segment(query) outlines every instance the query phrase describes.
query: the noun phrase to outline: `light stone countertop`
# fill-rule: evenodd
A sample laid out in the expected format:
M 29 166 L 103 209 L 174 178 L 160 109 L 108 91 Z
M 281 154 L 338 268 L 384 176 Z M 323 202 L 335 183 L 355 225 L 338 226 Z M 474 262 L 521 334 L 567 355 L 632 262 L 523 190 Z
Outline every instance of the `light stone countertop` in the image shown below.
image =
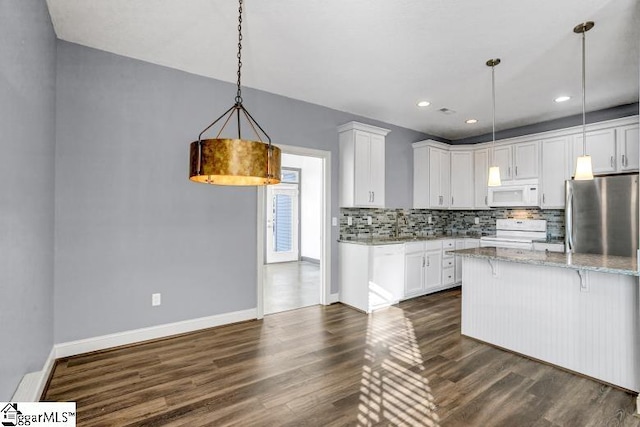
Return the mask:
M 473 239 L 479 239 L 481 235 L 457 234 L 437 234 L 439 235 L 423 236 L 403 236 L 395 237 L 391 236 L 377 237 L 369 237 L 353 239 L 338 239 L 338 243 L 346 243 L 373 246 L 399 244 L 403 244 L 409 242 L 430 241 L 434 240 L 457 239 L 462 239 L 466 238 Z
M 452 251 L 447 251 L 448 254 L 453 254 L 464 257 L 498 260 L 503 261 L 564 268 L 579 270 L 588 270 L 614 274 L 620 274 L 634 276 L 640 276 L 636 257 L 627 257 L 593 254 L 572 254 L 541 251 L 531 251 L 519 249 L 485 247 Z

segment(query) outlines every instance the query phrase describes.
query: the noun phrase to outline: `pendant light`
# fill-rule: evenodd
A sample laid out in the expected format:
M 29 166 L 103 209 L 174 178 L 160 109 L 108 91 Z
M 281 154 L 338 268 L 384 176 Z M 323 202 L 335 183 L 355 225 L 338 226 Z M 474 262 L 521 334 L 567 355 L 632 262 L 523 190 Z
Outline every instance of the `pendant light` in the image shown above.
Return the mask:
M 280 182 L 281 156 L 281 149 L 271 144 L 271 139 L 244 107 L 241 92 L 241 86 L 242 14 L 243 1 L 239 0 L 238 19 L 238 49 L 237 92 L 234 105 L 208 126 L 199 134 L 198 139 L 190 144 L 190 166 L 189 177 L 191 181 L 202 183 L 222 185 L 244 186 L 276 184 Z M 234 114 L 237 120 L 237 139 L 218 138 Z M 256 136 L 258 141 L 241 138 L 241 116 L 245 119 Z M 202 139 L 203 134 L 225 117 L 222 127 L 214 139 Z M 264 143 L 258 130 L 265 136 L 268 142 Z
M 486 65 L 491 67 L 492 71 L 492 105 L 493 115 L 492 138 L 491 154 L 490 159 L 491 161 L 489 170 L 488 185 L 490 187 L 494 187 L 501 186 L 501 182 L 499 166 L 496 165 L 495 160 L 495 90 L 495 67 L 501 62 L 499 58 L 491 59 L 486 62 Z
M 593 28 L 595 24 L 591 21 L 590 21 L 576 25 L 573 30 L 576 34 L 582 34 L 582 111 L 583 133 L 583 150 L 582 155 L 577 158 L 576 168 L 574 178 L 576 180 L 592 180 L 593 178 L 592 163 L 591 156 L 586 154 L 586 81 L 585 48 L 586 32 Z

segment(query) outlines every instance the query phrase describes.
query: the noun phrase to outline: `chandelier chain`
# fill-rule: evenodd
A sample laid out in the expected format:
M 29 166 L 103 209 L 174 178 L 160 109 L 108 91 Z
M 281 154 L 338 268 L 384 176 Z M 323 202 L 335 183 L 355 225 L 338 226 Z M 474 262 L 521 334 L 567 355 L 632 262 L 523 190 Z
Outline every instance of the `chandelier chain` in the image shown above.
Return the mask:
M 239 0 L 239 4 L 238 13 L 239 13 L 238 20 L 238 50 L 237 57 L 238 61 L 237 80 L 237 92 L 235 100 L 238 105 L 242 105 L 241 86 L 241 74 L 242 62 L 241 58 L 242 42 L 242 15 L 243 9 L 242 7 L 243 1 Z

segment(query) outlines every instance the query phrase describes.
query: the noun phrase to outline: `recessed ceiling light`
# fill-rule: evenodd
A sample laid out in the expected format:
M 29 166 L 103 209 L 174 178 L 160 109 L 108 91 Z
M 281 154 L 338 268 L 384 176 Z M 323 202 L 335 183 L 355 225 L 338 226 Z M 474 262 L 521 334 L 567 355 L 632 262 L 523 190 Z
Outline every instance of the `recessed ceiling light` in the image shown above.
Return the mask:
M 430 102 L 426 101 L 419 101 L 417 104 L 418 107 L 426 107 L 430 105 Z
M 465 123 L 470 124 L 474 124 L 478 122 L 478 120 L 476 119 L 469 119 L 465 121 Z
M 572 98 L 569 96 L 560 96 L 556 98 L 555 97 L 554 102 L 559 103 L 567 101 Z

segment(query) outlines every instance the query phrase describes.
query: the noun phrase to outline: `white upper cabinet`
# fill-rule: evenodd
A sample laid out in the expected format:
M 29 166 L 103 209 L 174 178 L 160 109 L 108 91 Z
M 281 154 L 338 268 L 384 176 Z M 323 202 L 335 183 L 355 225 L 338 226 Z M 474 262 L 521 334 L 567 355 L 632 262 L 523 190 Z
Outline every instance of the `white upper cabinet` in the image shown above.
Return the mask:
M 615 128 L 586 132 L 586 154 L 590 155 L 592 160 L 592 166 L 594 175 L 607 174 L 616 172 L 617 168 Z M 575 172 L 577 157 L 583 155 L 583 133 L 573 135 L 573 145 L 572 166 L 571 171 L 572 177 Z
M 488 209 L 488 196 L 487 192 L 489 160 L 488 161 L 489 149 L 479 149 L 474 151 L 474 207 L 477 209 Z
M 539 176 L 538 163 L 539 151 L 539 141 L 528 142 L 518 143 L 513 145 L 514 162 L 513 179 L 525 179 L 538 178 Z
M 414 143 L 413 156 L 413 208 L 418 209 L 429 208 L 429 147 L 425 145 L 416 146 Z
M 565 136 L 542 141 L 541 190 L 541 208 L 555 208 L 564 209 L 565 205 L 565 181 L 570 178 L 569 164 L 570 138 Z
M 617 129 L 616 134 L 616 138 L 617 142 L 616 146 L 617 150 L 617 156 L 619 168 L 618 169 L 622 171 L 638 171 L 640 166 L 639 139 L 639 128 L 638 124 L 633 124 L 635 125 L 624 126 Z
M 539 141 L 531 141 L 512 144 L 508 145 L 496 146 L 494 151 L 495 159 L 494 163 L 500 168 L 501 181 L 538 178 L 539 174 L 538 167 L 538 159 Z
M 501 181 L 508 181 L 513 179 L 512 168 L 513 170 L 513 162 L 512 147 L 513 146 L 509 145 L 495 147 L 492 151 L 493 151 L 493 159 L 489 158 L 490 166 L 499 166 Z
M 429 208 L 449 208 L 450 186 L 450 153 L 446 150 L 433 147 L 429 147 L 429 188 Z
M 339 136 L 340 162 L 340 207 L 385 207 L 385 138 L 389 130 L 355 122 L 350 122 L 338 128 Z
M 421 141 L 413 144 L 413 151 L 414 165 L 413 176 L 414 180 L 413 185 L 413 205 L 414 209 L 422 209 L 426 208 L 439 209 L 447 209 L 450 204 L 450 187 L 451 183 L 450 160 L 450 154 L 446 144 L 433 141 Z
M 523 136 L 507 140 L 497 141 L 494 148 L 492 142 L 466 146 L 453 146 L 430 140 L 414 143 L 413 200 L 415 209 L 487 209 L 487 183 L 489 166 L 499 166 L 503 184 L 515 184 L 538 179 L 540 188 L 540 207 L 550 209 L 564 209 L 565 180 L 571 178 L 575 170 L 576 158 L 582 154 L 582 139 L 581 126 L 564 129 Z M 639 170 L 640 162 L 638 115 L 587 125 L 587 152 L 592 158 L 594 174 L 599 175 L 604 174 L 634 172 Z
M 450 187 L 451 201 L 450 208 L 470 209 L 474 207 L 474 160 L 473 151 L 452 151 L 450 154 L 451 168 L 451 183 Z

